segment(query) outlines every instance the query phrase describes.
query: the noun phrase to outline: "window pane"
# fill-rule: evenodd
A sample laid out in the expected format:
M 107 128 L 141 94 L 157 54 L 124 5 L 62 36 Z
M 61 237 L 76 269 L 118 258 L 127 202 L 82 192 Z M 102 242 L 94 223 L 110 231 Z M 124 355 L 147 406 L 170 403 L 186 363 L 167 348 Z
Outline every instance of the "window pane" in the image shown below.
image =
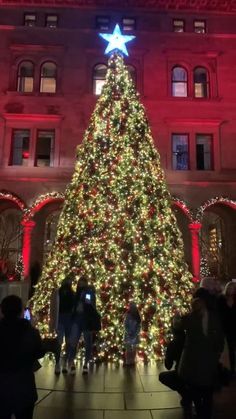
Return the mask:
M 31 27 L 36 25 L 36 14 L 25 14 L 24 17 L 24 25 L 27 26 L 31 26 Z
M 42 93 L 56 93 L 56 65 L 53 63 L 48 62 L 48 63 L 43 64 L 42 68 L 41 69 L 40 91 Z
M 172 71 L 172 80 L 175 81 L 187 81 L 187 71 L 182 67 L 175 67 Z
M 213 167 L 212 160 L 212 135 L 207 134 L 207 135 L 203 134 L 199 134 L 197 135 L 196 136 L 196 152 L 197 166 L 197 170 L 212 170 L 212 165 Z
M 173 22 L 173 31 L 176 32 L 184 32 L 184 22 L 185 24 L 184 20 L 179 20 L 175 19 Z
M 93 91 L 95 95 L 100 95 L 101 93 L 102 88 L 105 82 L 106 75 L 107 71 L 107 66 L 103 64 L 99 64 L 95 66 L 93 72 Z
M 17 91 L 21 92 L 25 92 L 28 93 L 33 91 L 34 73 L 34 67 L 33 63 L 25 61 L 20 64 L 18 68 L 17 87 Z
M 205 33 L 206 31 L 206 25 L 205 21 L 195 21 L 194 24 L 194 32 L 197 33 Z
M 122 21 L 122 27 L 124 31 L 134 31 L 136 27 L 136 20 L 133 18 L 123 18 Z
M 195 97 L 201 98 L 204 97 L 208 97 L 209 94 L 208 89 L 208 74 L 206 69 L 204 68 L 199 68 L 201 67 L 194 69 L 194 91 Z
M 173 82 L 172 85 L 172 96 L 179 97 L 187 97 L 187 83 L 183 82 L 185 83 L 179 82 L 181 83 L 175 82 Z
M 103 85 L 104 87 L 105 80 L 101 79 L 103 80 L 101 80 L 98 79 L 94 81 L 94 94 L 96 95 L 100 95 L 102 91 Z
M 13 130 L 12 140 L 12 144 L 11 157 L 10 165 L 17 165 L 26 166 L 28 165 L 29 153 L 30 135 L 30 131 L 28 130 Z
M 196 98 L 201 98 L 208 97 L 208 84 L 199 83 L 195 83 L 194 88 L 194 93 Z
M 53 28 L 57 28 L 58 24 L 58 16 L 56 15 L 47 15 L 46 18 L 46 27 Z
M 189 160 L 188 139 L 188 135 L 186 134 L 173 134 L 172 137 L 172 165 L 174 170 L 188 170 L 189 166 Z
M 47 131 L 39 130 L 37 136 L 36 151 L 35 162 L 35 166 L 42 167 L 48 166 L 52 166 L 53 164 L 54 141 L 55 137 L 55 132 L 53 131 Z
M 96 19 L 96 28 L 102 31 L 105 31 L 110 29 L 110 18 L 106 16 L 97 16 Z

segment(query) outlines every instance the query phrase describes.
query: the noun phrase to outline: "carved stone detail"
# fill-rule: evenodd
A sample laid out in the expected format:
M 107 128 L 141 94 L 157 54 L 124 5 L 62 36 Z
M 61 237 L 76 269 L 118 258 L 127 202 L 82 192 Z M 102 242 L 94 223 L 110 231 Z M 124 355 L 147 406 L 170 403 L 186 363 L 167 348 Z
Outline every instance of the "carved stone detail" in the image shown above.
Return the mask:
M 219 12 L 236 13 L 236 0 L 0 0 L 0 5 L 8 6 L 27 6 L 54 7 L 60 8 L 77 7 L 91 8 L 92 7 L 109 7 L 138 9 L 140 8 L 162 10 L 173 10 L 194 11 Z

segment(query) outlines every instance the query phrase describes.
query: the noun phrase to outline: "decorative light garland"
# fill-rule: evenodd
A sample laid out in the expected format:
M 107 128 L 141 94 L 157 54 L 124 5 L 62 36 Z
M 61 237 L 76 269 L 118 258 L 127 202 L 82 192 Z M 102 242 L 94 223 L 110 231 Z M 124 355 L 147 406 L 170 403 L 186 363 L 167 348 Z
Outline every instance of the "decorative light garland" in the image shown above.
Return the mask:
M 186 203 L 182 200 L 174 196 L 172 196 L 172 200 L 174 204 L 175 203 L 177 207 L 181 209 L 188 218 L 191 223 L 194 222 L 192 210 L 190 210 Z
M 55 192 L 50 192 L 46 194 L 40 195 L 33 203 L 29 208 L 25 209 L 24 214 L 24 220 L 28 220 L 32 218 L 38 210 L 42 208 L 46 203 L 56 201 L 60 201 L 64 202 L 65 197 L 64 193 L 53 191 Z
M 0 191 L 0 200 L 9 200 L 16 204 L 22 212 L 23 211 L 24 211 L 26 207 L 25 203 L 17 196 L 10 192 L 6 191 Z
M 233 208 L 234 209 L 236 209 L 236 201 L 229 198 L 223 197 L 216 197 L 208 200 L 197 209 L 196 216 L 196 222 L 201 222 L 202 219 L 205 211 L 210 207 L 217 204 L 224 204 Z

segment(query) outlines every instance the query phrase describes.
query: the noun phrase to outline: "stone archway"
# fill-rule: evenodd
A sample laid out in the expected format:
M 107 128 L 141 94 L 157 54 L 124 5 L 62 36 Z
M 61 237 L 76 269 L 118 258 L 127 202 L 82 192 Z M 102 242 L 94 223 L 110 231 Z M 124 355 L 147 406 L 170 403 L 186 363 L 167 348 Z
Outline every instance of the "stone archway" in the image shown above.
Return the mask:
M 210 274 L 217 276 L 223 280 L 227 280 L 236 276 L 236 267 L 235 263 L 236 245 L 235 239 L 236 233 L 236 203 L 233 201 L 224 199 L 226 200 L 214 200 L 203 206 L 202 215 L 202 227 L 200 235 L 201 255 L 206 260 Z
M 17 196 L 7 191 L 1 191 L 0 194 L 0 275 L 1 279 L 21 279 L 21 275 L 23 272 L 23 266 L 21 257 L 22 253 L 22 226 L 21 224 L 23 212 L 25 208 L 24 202 Z

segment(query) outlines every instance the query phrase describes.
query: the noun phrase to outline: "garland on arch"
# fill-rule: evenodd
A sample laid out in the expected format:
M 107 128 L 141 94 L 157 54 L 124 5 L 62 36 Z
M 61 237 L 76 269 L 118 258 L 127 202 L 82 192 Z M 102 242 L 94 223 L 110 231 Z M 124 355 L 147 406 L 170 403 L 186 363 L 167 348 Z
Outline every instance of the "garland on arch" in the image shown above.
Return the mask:
M 229 198 L 223 197 L 217 197 L 210 199 L 203 203 L 199 208 L 196 213 L 196 221 L 194 222 L 201 222 L 202 219 L 204 214 L 205 210 L 210 207 L 217 204 L 223 204 L 231 207 L 235 209 L 236 209 L 236 201 Z
M 0 191 L 0 199 L 3 200 L 8 200 L 13 202 L 18 206 L 21 211 L 25 211 L 25 209 L 26 207 L 24 202 L 17 196 L 9 192 L 5 191 Z
M 64 197 L 64 193 L 58 192 L 49 192 L 49 193 L 41 195 L 35 200 L 29 208 L 25 209 L 24 214 L 24 220 L 28 220 L 32 218 L 37 211 L 41 208 L 47 203 L 51 201 L 55 201 L 57 200 L 64 201 L 65 195 Z

